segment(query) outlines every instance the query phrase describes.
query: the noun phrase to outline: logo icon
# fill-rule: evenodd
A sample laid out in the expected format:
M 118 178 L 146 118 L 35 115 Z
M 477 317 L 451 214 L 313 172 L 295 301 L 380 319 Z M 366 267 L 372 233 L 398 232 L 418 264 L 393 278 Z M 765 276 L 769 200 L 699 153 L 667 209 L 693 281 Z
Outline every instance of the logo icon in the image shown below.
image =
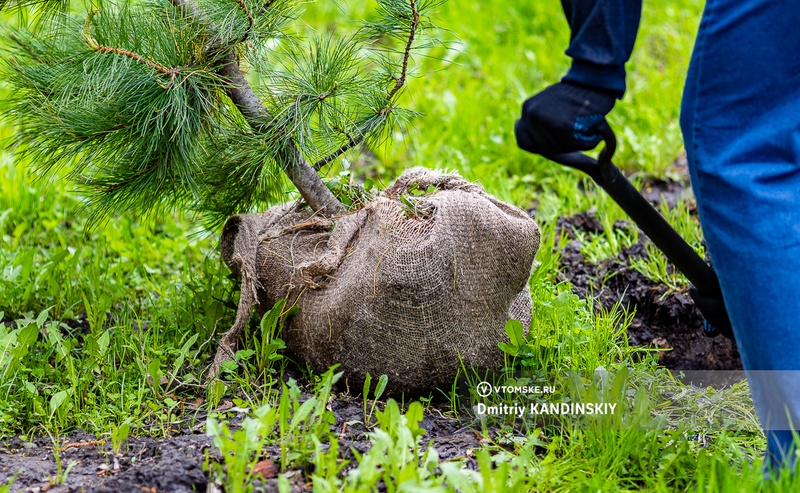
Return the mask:
M 492 387 L 490 383 L 485 381 L 483 381 L 476 385 L 476 391 L 477 395 L 484 398 L 489 396 L 492 392 Z

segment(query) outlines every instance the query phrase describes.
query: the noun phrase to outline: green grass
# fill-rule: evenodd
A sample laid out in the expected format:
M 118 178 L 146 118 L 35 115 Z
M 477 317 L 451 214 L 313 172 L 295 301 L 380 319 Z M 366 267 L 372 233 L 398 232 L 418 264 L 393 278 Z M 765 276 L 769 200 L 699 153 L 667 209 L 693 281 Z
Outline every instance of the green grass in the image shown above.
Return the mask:
M 22 163 L 15 163 L 11 150 L 0 154 L 0 218 L 0 312 L 5 320 L 17 320 L 16 328 L 0 326 L 0 368 L 0 435 L 68 429 L 80 423 L 94 433 L 107 433 L 112 425 L 134 415 L 136 426 L 152 423 L 165 430 L 168 426 L 160 384 L 148 376 L 155 371 L 161 372 L 173 391 L 198 382 L 197 365 L 211 350 L 207 342 L 214 331 L 229 324 L 232 291 L 216 252 L 216 239 L 200 232 L 191 220 L 172 217 L 140 221 L 125 216 L 86 232 L 79 198 L 57 181 L 50 183 L 32 180 Z M 166 365 L 179 360 L 185 365 Z M 8 137 L 10 128 L 2 128 Z
M 204 398 L 209 410 L 225 395 L 253 410 L 240 429 L 228 427 L 224 415 L 212 416 L 206 428 L 222 451 L 227 475 L 219 464 L 208 463 L 209 474 L 232 491 L 249 491 L 249 467 L 266 444 L 281 447 L 281 467 L 310 469 L 316 491 L 373 491 L 381 481 L 389 490 L 474 491 L 791 491 L 798 483 L 785 474 L 779 483 L 762 483 L 761 452 L 765 445 L 744 384 L 722 392 L 685 387 L 659 368 L 652 353 L 628 346 L 624 333 L 631 316 L 621 308 L 600 312 L 558 280 L 558 258 L 554 222 L 558 216 L 593 209 L 604 226 L 625 218 L 621 210 L 582 175 L 516 149 L 512 128 L 523 99 L 559 79 L 569 65 L 564 52 L 569 35 L 558 1 L 449 2 L 437 16 L 450 49 L 430 49 L 429 58 L 418 58 L 406 98 L 425 117 L 375 150 L 378 162 L 351 169 L 388 184 L 402 169 L 416 165 L 452 169 L 482 183 L 490 193 L 524 207 L 534 206 L 544 235 L 531 284 L 534 302 L 532 330 L 507 347 L 507 364 L 498 384 L 553 383 L 559 398 L 596 398 L 616 401 L 624 412 L 606 420 L 563 422 L 501 419 L 475 416 L 471 407 L 482 401 L 477 395 L 463 396 L 453 412 L 474 420 L 475 426 L 497 424 L 503 432 L 475 453 L 479 471 L 466 470 L 461 461 L 441 461 L 418 427 L 423 405 L 374 407 L 364 399 L 365 421 L 371 421 L 373 449 L 345 465 L 344 450 L 327 426 L 331 417 L 325 407 L 334 373 L 317 376 L 312 399 L 301 401 L 297 384 L 279 384 L 285 363 L 280 354 L 281 344 L 268 321 L 246 339 L 262 343 L 239 353 L 239 365 L 225 373 L 234 383 L 207 389 L 200 384 L 201 372 L 213 354 L 215 337 L 232 325 L 237 290 L 218 256 L 216 232 L 202 232 L 198 219 L 181 215 L 138 218 L 124 215 L 89 230 L 81 199 L 62 179 L 35 180 L 12 146 L 0 153 L 0 319 L 17 323 L 0 327 L 0 437 L 60 435 L 79 426 L 120 446 L 127 434 L 167 436 L 182 426 L 196 424 L 180 401 Z M 647 3 L 634 57 L 629 66 L 629 90 L 610 118 L 621 142 L 615 161 L 634 176 L 673 177 L 670 166 L 682 150 L 677 121 L 681 87 L 702 5 L 700 0 L 681 0 L 667 4 Z M 583 237 L 585 257 L 600 261 L 636 241 L 636 231 L 606 229 L 606 234 Z M 332 1 L 309 5 L 309 26 L 348 28 L 347 16 Z M 650 277 L 680 290 L 687 286 L 655 255 L 637 267 Z M 696 221 L 681 207 L 668 218 L 699 250 L 701 235 Z M 11 139 L 15 128 L 2 121 L 0 139 Z M 356 15 L 372 7 L 370 1 L 348 6 Z M 344 477 L 340 473 L 346 465 L 354 470 Z

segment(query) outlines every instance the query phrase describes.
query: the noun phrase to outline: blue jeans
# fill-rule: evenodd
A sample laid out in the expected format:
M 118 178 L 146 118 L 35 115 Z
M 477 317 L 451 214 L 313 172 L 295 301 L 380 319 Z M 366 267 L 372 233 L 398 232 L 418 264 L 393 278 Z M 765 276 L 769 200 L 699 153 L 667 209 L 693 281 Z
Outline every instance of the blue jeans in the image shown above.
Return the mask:
M 800 24 L 800 2 L 793 0 L 707 0 L 687 78 L 681 113 L 681 124 L 687 151 L 693 188 L 711 258 L 717 272 L 759 418 L 768 438 L 766 467 L 795 463 L 791 430 L 800 428 L 800 339 Z

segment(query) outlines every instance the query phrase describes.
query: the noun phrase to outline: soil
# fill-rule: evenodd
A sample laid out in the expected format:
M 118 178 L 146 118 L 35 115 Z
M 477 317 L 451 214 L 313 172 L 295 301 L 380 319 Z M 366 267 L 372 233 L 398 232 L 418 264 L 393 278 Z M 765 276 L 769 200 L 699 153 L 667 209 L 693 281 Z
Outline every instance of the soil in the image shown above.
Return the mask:
M 638 258 L 646 258 L 645 235 L 639 230 L 639 242 L 623 250 L 619 256 L 596 264 L 587 263 L 580 253 L 580 245 L 574 232 L 601 233 L 604 225 L 590 211 L 557 219 L 557 234 L 563 231 L 572 241 L 562 248 L 560 277 L 571 283 L 576 294 L 581 297 L 592 296 L 597 304 L 609 309 L 619 302 L 636 312 L 628 332 L 629 342 L 633 345 L 659 349 L 659 363 L 676 373 L 685 370 L 689 371 L 691 383 L 698 385 L 728 384 L 743 377 L 742 373 L 729 370 L 742 370 L 741 360 L 734 342 L 721 336 L 709 338 L 702 333 L 703 317 L 695 307 L 687 292 L 671 292 L 666 286 L 650 280 L 631 267 L 631 260 Z M 657 207 L 663 201 L 673 208 L 679 199 L 691 198 L 691 192 L 680 182 L 650 182 L 644 187 L 643 195 Z M 631 228 L 632 224 L 619 220 L 613 228 Z M 696 209 L 689 212 L 696 214 Z
M 124 492 L 182 492 L 205 491 L 207 481 L 202 465 L 211 441 L 204 435 L 173 436 L 167 439 L 131 438 L 119 456 L 115 456 L 109 443 L 100 438 L 78 431 L 61 438 L 60 453 L 63 469 L 71 465 L 64 483 L 55 485 L 58 472 L 51 439 L 44 437 L 28 442 L 15 438 L 0 443 L 0 485 L 15 473 L 19 473 L 11 491 L 40 492 L 95 492 L 99 493 Z
M 27 442 L 17 437 L 0 442 L 0 485 L 4 484 L 15 474 L 19 474 L 11 491 L 65 493 L 118 493 L 122 492 L 177 493 L 221 490 L 210 482 L 202 467 L 208 458 L 215 461 L 220 458 L 210 438 L 204 435 L 201 425 L 164 438 L 133 437 L 123 445 L 120 455 L 115 455 L 110 444 L 104 437 L 97 437 L 78 430 L 60 438 L 59 450 L 62 466 L 70 469 L 63 482 L 57 482 L 58 467 L 54 457 L 54 444 L 47 436 Z M 480 436 L 457 420 L 445 417 L 439 407 L 431 406 L 420 425 L 427 430 L 425 441 L 432 441 L 441 459 L 469 456 L 471 450 L 480 447 Z M 367 451 L 369 446 L 366 426 L 352 422 L 363 420 L 362 400 L 348 396 L 344 396 L 331 402 L 330 408 L 337 418 L 333 427 L 339 435 L 339 443 L 345 459 L 354 459 L 353 450 L 361 454 Z M 257 491 L 278 492 L 276 466 L 279 462 L 280 452 L 277 447 L 270 447 L 265 452 L 267 456 L 258 465 L 266 471 Z M 289 480 L 294 492 L 310 491 L 310 484 L 306 484 L 301 470 L 283 472 Z M 224 400 L 220 409 L 232 408 L 232 403 Z
M 120 455 L 115 455 L 106 439 L 90 435 L 79 430 L 58 438 L 62 465 L 70 468 L 63 483 L 56 481 L 58 470 L 54 456 L 53 443 L 47 436 L 28 441 L 18 438 L 0 440 L 0 485 L 5 484 L 14 474 L 19 473 L 11 491 L 38 492 L 141 492 L 148 493 L 165 492 L 222 491 L 210 482 L 202 466 L 209 459 L 219 458 L 202 425 L 186 428 L 164 438 L 133 437 L 126 442 Z M 701 334 L 702 319 L 687 294 L 671 292 L 630 268 L 631 259 L 645 256 L 644 240 L 624 250 L 620 256 L 595 265 L 588 264 L 580 254 L 580 245 L 575 239 L 574 231 L 601 232 L 603 227 L 591 211 L 559 219 L 556 225 L 574 239 L 562 249 L 561 276 L 572 284 L 575 293 L 583 298 L 589 293 L 599 305 L 609 308 L 619 301 L 636 311 L 628 333 L 631 344 L 661 349 L 659 362 L 672 370 L 734 370 L 742 368 L 735 344 L 721 337 L 710 339 Z M 428 431 L 425 440 L 432 440 L 441 458 L 471 457 L 471 451 L 481 446 L 481 437 L 464 422 L 446 417 L 445 405 L 433 403 L 427 411 L 422 426 Z M 360 423 L 345 425 L 363 419 L 362 400 L 343 395 L 330 403 L 337 420 L 334 428 L 340 435 L 340 446 L 346 457 L 352 449 L 362 454 L 369 446 L 365 427 Z M 688 193 L 681 183 L 654 182 L 646 184 L 643 194 L 655 204 L 665 199 L 670 207 Z M 277 491 L 276 465 L 280 457 L 278 449 L 268 449 L 258 468 L 267 472 L 261 483 L 264 491 Z M 285 475 L 291 482 L 293 491 L 309 491 L 301 471 L 288 471 Z M 78 333 L 86 321 L 78 320 L 69 326 Z M 619 222 L 613 227 L 622 228 L 632 227 L 629 223 Z

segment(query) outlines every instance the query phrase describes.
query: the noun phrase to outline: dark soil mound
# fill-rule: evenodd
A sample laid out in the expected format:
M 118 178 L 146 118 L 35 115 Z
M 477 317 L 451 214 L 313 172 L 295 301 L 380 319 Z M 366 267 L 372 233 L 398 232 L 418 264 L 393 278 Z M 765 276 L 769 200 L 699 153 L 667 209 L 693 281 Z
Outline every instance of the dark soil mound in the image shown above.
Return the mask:
M 628 332 L 630 344 L 652 347 L 661 349 L 659 363 L 672 370 L 738 370 L 742 368 L 740 357 L 733 341 L 722 337 L 708 338 L 702 334 L 702 317 L 687 293 L 669 291 L 666 286 L 653 282 L 632 268 L 631 259 L 647 257 L 647 253 L 644 247 L 645 235 L 640 231 L 640 242 L 623 250 L 619 256 L 594 265 L 586 262 L 580 253 L 580 243 L 575 239 L 562 249 L 561 266 L 561 276 L 573 285 L 573 292 L 582 297 L 592 296 L 602 307 L 609 308 L 621 300 L 622 304 L 635 311 L 635 317 Z M 595 233 L 601 233 L 604 227 L 590 211 L 559 219 L 556 227 L 574 239 L 573 230 Z M 631 224 L 619 221 L 613 227 L 626 228 Z M 681 192 L 672 190 L 672 198 Z

